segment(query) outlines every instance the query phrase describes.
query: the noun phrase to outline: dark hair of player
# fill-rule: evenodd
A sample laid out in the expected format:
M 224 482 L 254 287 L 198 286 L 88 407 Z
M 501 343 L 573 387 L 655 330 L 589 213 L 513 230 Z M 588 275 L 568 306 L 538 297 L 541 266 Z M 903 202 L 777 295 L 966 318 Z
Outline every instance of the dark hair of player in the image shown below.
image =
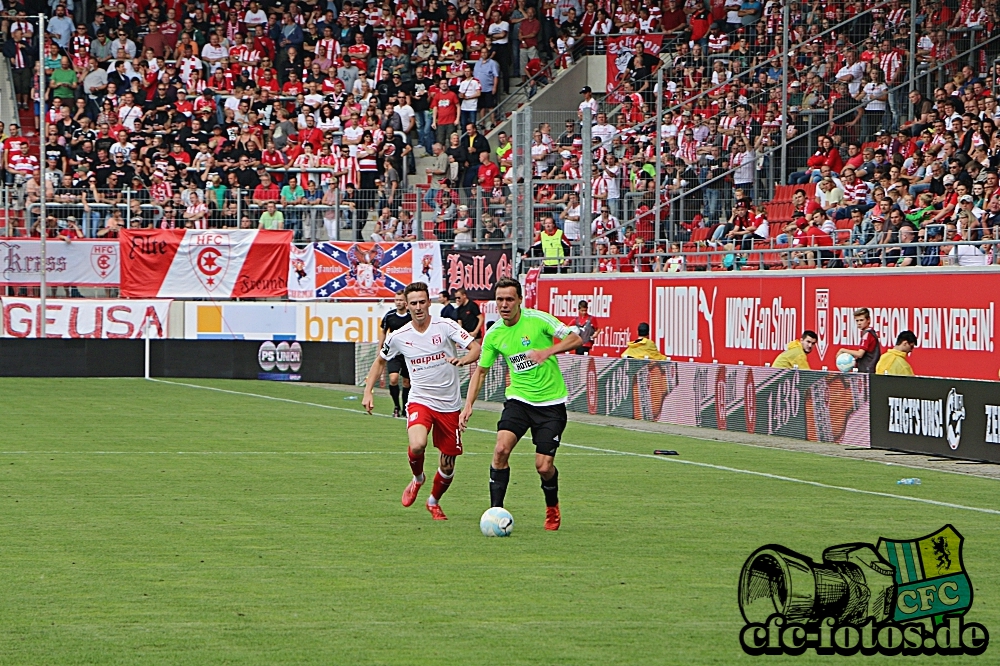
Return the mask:
M 407 298 L 409 294 L 417 292 L 424 292 L 427 296 L 429 300 L 429 287 L 424 282 L 415 282 L 410 284 L 403 290 L 399 293 L 403 294 L 404 298 Z
M 505 277 L 500 279 L 496 282 L 495 289 L 506 288 L 514 288 L 518 298 L 523 298 L 522 287 L 519 281 L 509 277 Z
M 813 339 L 814 341 L 818 341 L 818 337 L 817 333 L 811 330 L 805 330 L 800 337 L 800 339 L 804 339 L 809 338 Z
M 406 289 L 402 289 L 395 292 L 395 295 L 399 296 L 400 295 L 405 295 L 406 293 Z

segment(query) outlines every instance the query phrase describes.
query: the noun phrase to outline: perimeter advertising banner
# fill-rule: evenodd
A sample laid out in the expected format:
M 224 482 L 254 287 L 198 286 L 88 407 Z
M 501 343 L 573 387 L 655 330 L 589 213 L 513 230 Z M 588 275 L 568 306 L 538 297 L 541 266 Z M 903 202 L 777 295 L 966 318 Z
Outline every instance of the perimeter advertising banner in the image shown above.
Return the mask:
M 565 354 L 557 357 L 569 394 L 567 408 L 574 412 L 792 438 L 865 447 L 869 446 L 869 375 L 853 373 L 785 370 L 733 365 L 609 358 Z M 502 403 L 507 382 L 506 364 L 500 359 L 487 374 L 481 399 Z M 377 351 L 376 345 L 356 345 L 356 382 L 362 385 Z M 463 395 L 468 381 L 468 368 L 461 368 Z
M 644 45 L 645 53 L 657 57 L 662 47 L 663 34 L 648 34 L 646 35 L 627 35 L 615 36 L 606 38 L 607 86 L 607 93 L 613 90 L 623 81 L 624 73 L 635 52 L 635 44 L 641 41 Z
M 391 300 L 368 302 L 232 302 L 184 302 L 184 338 L 189 339 L 237 339 L 282 341 L 372 343 L 377 342 L 381 320 L 387 312 L 395 309 Z M 430 309 L 432 314 L 439 315 L 442 305 L 433 302 Z
M 868 307 L 883 348 L 891 347 L 900 331 L 913 330 L 919 345 L 909 358 L 916 374 L 996 380 L 1000 362 L 995 353 L 1000 270 L 965 269 L 911 272 L 903 268 L 873 271 L 831 270 L 792 274 L 785 272 L 741 274 L 616 275 L 614 279 L 541 275 L 537 288 L 537 307 L 567 322 L 576 316 L 579 300 L 586 300 L 598 327 L 593 354 L 619 357 L 641 322 L 650 323 L 651 336 L 662 353 L 675 359 L 761 366 L 770 362 L 805 329 L 815 330 L 819 340 L 809 360 L 812 368 L 834 367 L 838 349 L 859 344 L 859 332 L 853 320 L 854 309 Z
M 936 456 L 988 461 L 1000 464 L 1000 392 L 994 382 L 912 377 L 872 376 L 871 381 L 871 437 L 873 446 Z
M 119 241 L 77 240 L 70 242 L 49 239 L 46 244 L 46 279 L 49 286 L 117 287 L 119 282 Z M 39 286 L 41 261 L 40 240 L 23 238 L 1 238 L 0 243 L 0 286 Z
M 50 338 L 111 339 L 134 339 L 143 337 L 144 321 L 150 321 L 149 338 L 161 338 L 166 337 L 170 300 L 46 299 L 46 326 L 45 335 Z M 2 331 L 0 337 L 11 338 L 37 338 L 41 327 L 41 313 L 40 298 L 2 297 L 0 301 L 2 308 Z
M 411 242 L 356 243 L 346 242 L 314 243 L 291 253 L 288 268 L 289 297 L 293 299 L 311 300 L 316 299 L 359 300 L 392 299 L 395 293 L 416 280 L 427 283 L 433 293 L 440 290 L 443 281 L 440 244 L 436 242 Z

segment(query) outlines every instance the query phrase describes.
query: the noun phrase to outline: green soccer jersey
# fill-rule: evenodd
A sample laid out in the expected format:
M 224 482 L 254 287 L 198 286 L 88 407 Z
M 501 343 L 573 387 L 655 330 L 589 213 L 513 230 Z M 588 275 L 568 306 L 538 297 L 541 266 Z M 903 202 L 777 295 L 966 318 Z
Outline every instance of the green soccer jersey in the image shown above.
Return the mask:
M 526 357 L 529 350 L 544 350 L 552 345 L 554 337 L 563 338 L 573 331 L 571 327 L 564 324 L 548 313 L 531 309 L 522 309 L 518 323 L 508 327 L 501 319 L 488 330 L 483 341 L 479 365 L 484 368 L 492 367 L 498 356 L 503 356 L 507 363 L 510 374 L 510 383 L 505 392 L 506 398 L 513 399 L 535 406 L 544 406 L 565 403 L 567 399 L 567 391 L 556 356 L 552 356 L 539 366 Z

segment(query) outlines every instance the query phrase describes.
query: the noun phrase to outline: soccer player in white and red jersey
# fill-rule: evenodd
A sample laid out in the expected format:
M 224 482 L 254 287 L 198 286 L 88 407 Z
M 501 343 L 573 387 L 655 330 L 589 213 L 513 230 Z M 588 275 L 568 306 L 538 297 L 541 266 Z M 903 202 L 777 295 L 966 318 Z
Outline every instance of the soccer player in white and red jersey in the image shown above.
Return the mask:
M 403 295 L 412 321 L 387 336 L 367 376 L 362 405 L 370 414 L 374 406 L 373 387 L 383 373 L 388 361 L 398 355 L 403 355 L 410 374 L 411 386 L 407 409 L 408 457 L 413 478 L 402 494 L 402 505 L 407 508 L 413 504 L 424 481 L 424 456 L 429 434 L 433 431 L 433 444 L 439 451 L 439 467 L 435 475 L 427 508 L 435 520 L 447 520 L 438 502 L 452 482 L 456 457 L 463 453 L 459 427 L 459 412 L 462 407 L 458 367 L 476 363 L 480 357 L 481 345 L 454 320 L 431 316 L 429 310 L 431 302 L 427 285 L 419 281 L 406 286 Z M 461 358 L 456 358 L 456 344 L 466 349 L 468 354 Z

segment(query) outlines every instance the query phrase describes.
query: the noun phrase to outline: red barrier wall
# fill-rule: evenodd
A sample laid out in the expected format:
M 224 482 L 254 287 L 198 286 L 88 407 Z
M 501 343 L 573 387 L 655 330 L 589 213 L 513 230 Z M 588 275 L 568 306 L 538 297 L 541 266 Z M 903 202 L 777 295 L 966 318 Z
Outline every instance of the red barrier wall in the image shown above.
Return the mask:
M 663 353 L 677 359 L 736 364 L 763 365 L 772 361 L 804 328 L 818 332 L 820 342 L 810 356 L 811 368 L 834 367 L 838 348 L 858 344 L 859 334 L 853 320 L 853 309 L 868 307 L 884 348 L 892 346 L 899 331 L 913 330 L 919 341 L 909 360 L 918 375 L 997 380 L 1000 358 L 994 352 L 997 318 L 996 300 L 1000 300 L 1000 269 L 974 269 L 928 270 L 888 269 L 868 271 L 839 270 L 758 272 L 753 274 L 713 273 L 648 274 L 604 276 L 540 276 L 537 307 L 567 321 L 576 315 L 577 302 L 587 299 L 600 327 L 593 354 L 619 356 L 642 322 L 650 323 L 651 335 Z

